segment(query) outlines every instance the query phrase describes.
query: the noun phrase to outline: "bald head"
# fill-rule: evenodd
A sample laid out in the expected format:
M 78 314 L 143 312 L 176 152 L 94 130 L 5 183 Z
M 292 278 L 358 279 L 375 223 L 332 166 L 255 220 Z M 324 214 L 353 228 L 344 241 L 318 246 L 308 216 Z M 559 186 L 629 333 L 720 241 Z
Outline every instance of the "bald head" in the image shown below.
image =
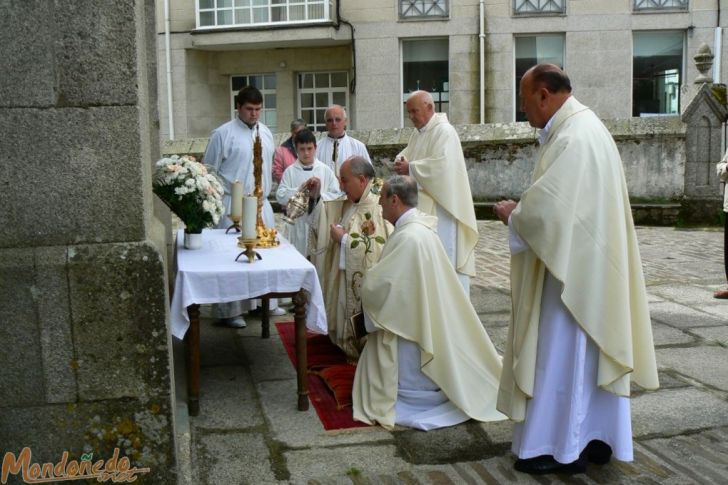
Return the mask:
M 551 64 L 539 64 L 527 70 L 520 82 L 519 91 L 521 100 L 520 111 L 524 112 L 531 126 L 542 129 L 570 96 L 572 88 L 569 78 L 558 66 Z
M 345 110 L 342 106 L 334 104 L 328 107 L 324 115 L 327 131 L 330 137 L 338 138 L 344 135 L 347 125 L 347 115 Z
M 430 120 L 434 114 L 434 102 L 430 93 L 425 91 L 419 90 L 410 94 L 406 104 L 408 116 L 416 128 L 419 129 L 423 128 Z

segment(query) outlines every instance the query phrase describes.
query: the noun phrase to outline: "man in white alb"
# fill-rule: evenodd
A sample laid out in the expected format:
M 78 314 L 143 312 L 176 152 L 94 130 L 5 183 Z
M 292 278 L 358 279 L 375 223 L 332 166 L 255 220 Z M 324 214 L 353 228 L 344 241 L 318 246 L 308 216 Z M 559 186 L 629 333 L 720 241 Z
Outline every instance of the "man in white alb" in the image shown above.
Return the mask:
M 365 145 L 360 141 L 347 135 L 346 131 L 347 125 L 347 115 L 346 111 L 342 106 L 336 105 L 332 105 L 325 111 L 325 120 L 327 131 L 327 135 L 318 141 L 316 154 L 317 158 L 330 167 L 338 178 L 340 169 L 344 161 L 355 155 L 363 157 L 371 164 L 371 161 Z
M 309 238 L 309 219 L 308 215 L 318 202 L 332 200 L 337 197 L 340 189 L 338 182 L 332 170 L 315 157 L 316 139 L 313 133 L 307 128 L 300 131 L 295 138 L 295 146 L 297 154 L 297 160 L 285 170 L 276 192 L 276 199 L 281 206 L 286 207 L 290 198 L 300 190 L 307 189 L 309 196 L 309 209 L 308 213 L 294 220 L 292 224 L 285 223 L 283 230 L 284 235 L 305 258 L 309 256 L 308 242 Z
M 498 409 L 515 421 L 512 450 L 518 457 L 513 468 L 531 474 L 584 472 L 588 463 L 605 464 L 612 456 L 621 461 L 632 461 L 633 454 L 629 396 L 631 381 L 647 389 L 657 389 L 658 380 L 645 284 L 620 155 L 610 133 L 594 113 L 571 96 L 571 84 L 565 73 L 555 65 L 541 63 L 527 71 L 520 84 L 521 107 L 531 125 L 539 129 L 540 148 L 530 186 L 523 194 L 519 203 L 504 201 L 495 205 L 496 216 L 510 227 L 512 313 L 498 398 Z
M 258 89 L 252 86 L 244 86 L 236 96 L 237 117 L 214 130 L 211 134 L 203 158 L 203 163 L 212 167 L 220 177 L 224 190 L 223 203 L 225 207 L 225 213 L 216 228 L 228 228 L 232 223 L 229 217 L 231 206 L 231 185 L 238 180 L 243 183 L 245 194 L 253 194 L 255 187 L 253 171 L 253 146 L 256 136 L 260 136 L 262 149 L 262 185 L 264 201 L 262 215 L 264 224 L 268 227 L 275 227 L 274 214 L 268 198 L 271 188 L 271 165 L 275 147 L 270 129 L 259 121 L 263 100 L 262 95 Z M 253 307 L 253 300 L 212 305 L 213 314 L 224 325 L 243 329 L 247 325 L 241 314 Z M 284 310 L 277 308 L 277 300 L 271 299 L 270 303 L 272 315 L 286 314 Z
M 387 180 L 381 190 L 380 200 L 383 216 L 396 227 L 385 245 L 380 259 L 365 275 L 360 292 L 366 329 L 369 333 L 356 370 L 352 393 L 354 419 L 369 423 L 377 423 L 390 430 L 395 424 L 426 430 L 458 424 L 471 418 L 482 421 L 495 421 L 506 419 L 495 408 L 501 361 L 463 288 L 435 230 L 437 219 L 416 209 L 418 194 L 417 184 L 412 177 L 395 175 Z
M 478 238 L 478 232 L 473 202 L 463 153 L 459 138 L 453 126 L 448 122 L 446 113 L 434 113 L 434 103 L 431 95 L 424 91 L 416 91 L 410 95 L 407 101 L 408 116 L 416 128 L 406 148 L 395 158 L 394 171 L 401 175 L 412 175 L 416 180 L 420 191 L 418 209 L 438 218 L 437 232 L 465 290 L 469 294 L 469 278 L 475 275 L 474 251 Z

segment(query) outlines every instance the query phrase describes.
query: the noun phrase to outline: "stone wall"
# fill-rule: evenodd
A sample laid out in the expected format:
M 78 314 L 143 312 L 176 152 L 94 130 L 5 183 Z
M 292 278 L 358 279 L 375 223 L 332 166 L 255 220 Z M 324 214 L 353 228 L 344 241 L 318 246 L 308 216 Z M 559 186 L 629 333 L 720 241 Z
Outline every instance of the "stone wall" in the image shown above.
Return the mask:
M 651 118 L 635 118 L 605 121 L 617 144 L 622 156 L 629 193 L 636 205 L 642 203 L 676 204 L 683 198 L 686 173 L 686 126 L 678 116 Z M 465 156 L 475 204 L 492 202 L 505 198 L 518 198 L 530 182 L 537 146 L 535 131 L 526 122 L 477 125 L 457 125 Z M 351 131 L 350 135 L 364 142 L 367 146 L 378 173 L 383 176 L 390 174 L 394 156 L 405 147 L 412 133 L 412 128 Z M 164 153 L 191 153 L 201 156 L 207 143 L 207 139 L 191 139 L 165 143 L 162 148 Z M 672 206 L 671 218 L 673 223 L 675 214 Z M 286 137 L 278 135 L 277 143 Z M 716 201 L 718 196 L 716 185 Z
M 92 452 L 94 461 L 111 459 L 116 447 L 135 467 L 151 469 L 138 477 L 140 483 L 176 483 L 170 340 L 166 322 L 167 287 L 165 255 L 168 242 L 164 213 L 151 196 L 151 166 L 158 154 L 154 0 L 52 1 L 32 0 L 0 4 L 0 118 L 2 176 L 0 202 L 3 209 L 0 239 L 0 452 L 18 455 L 23 447 L 31 447 L 33 463 L 58 462 L 66 451 L 71 461 Z

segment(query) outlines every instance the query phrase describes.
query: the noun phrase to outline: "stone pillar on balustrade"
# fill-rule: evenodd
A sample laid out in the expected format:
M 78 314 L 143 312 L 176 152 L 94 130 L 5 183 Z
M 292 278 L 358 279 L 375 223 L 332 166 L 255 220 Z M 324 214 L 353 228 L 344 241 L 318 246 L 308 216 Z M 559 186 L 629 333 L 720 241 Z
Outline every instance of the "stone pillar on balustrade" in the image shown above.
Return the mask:
M 682 204 L 682 218 L 687 221 L 704 222 L 716 222 L 722 208 L 722 198 L 719 186 L 719 181 L 715 171 L 715 164 L 723 156 L 724 124 L 728 116 L 728 108 L 726 104 L 726 85 L 714 83 L 709 73 L 712 66 L 713 53 L 706 43 L 702 43 L 694 57 L 699 74 L 692 84 L 685 85 L 681 92 L 683 96 L 681 118 L 686 125 L 686 154 L 684 200 Z
M 0 447 L 5 459 L 28 448 L 32 463 L 59 463 L 68 451 L 66 463 L 84 458 L 96 462 L 127 457 L 132 467 L 147 469 L 137 477 L 143 483 L 176 483 L 171 344 L 168 330 L 166 256 L 169 242 L 168 215 L 151 196 L 151 167 L 158 156 L 154 0 L 46 1 L 30 0 L 0 4 L 0 167 L 0 335 Z

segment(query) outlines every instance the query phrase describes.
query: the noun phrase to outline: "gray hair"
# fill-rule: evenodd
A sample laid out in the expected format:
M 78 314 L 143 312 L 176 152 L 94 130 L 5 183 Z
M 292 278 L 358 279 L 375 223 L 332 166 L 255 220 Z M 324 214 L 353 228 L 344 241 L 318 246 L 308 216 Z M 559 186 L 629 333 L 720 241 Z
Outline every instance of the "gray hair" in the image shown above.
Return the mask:
M 290 131 L 292 132 L 296 131 L 300 128 L 305 128 L 307 127 L 307 123 L 304 119 L 300 118 L 297 118 L 292 121 L 290 125 Z
M 413 177 L 401 175 L 394 175 L 387 179 L 385 186 L 384 195 L 389 198 L 393 195 L 397 195 L 404 205 L 411 207 L 416 207 L 418 203 L 418 190 L 416 181 Z
M 345 162 L 348 162 L 350 167 L 351 173 L 354 176 L 358 176 L 363 175 L 369 180 L 375 177 L 375 171 L 371 163 L 370 163 L 364 158 L 360 156 L 352 156 Z
M 324 117 L 326 117 L 332 109 L 339 109 L 341 110 L 343 115 L 343 119 L 348 121 L 348 116 L 345 107 L 344 107 L 340 105 L 334 104 L 330 106 L 325 110 Z

